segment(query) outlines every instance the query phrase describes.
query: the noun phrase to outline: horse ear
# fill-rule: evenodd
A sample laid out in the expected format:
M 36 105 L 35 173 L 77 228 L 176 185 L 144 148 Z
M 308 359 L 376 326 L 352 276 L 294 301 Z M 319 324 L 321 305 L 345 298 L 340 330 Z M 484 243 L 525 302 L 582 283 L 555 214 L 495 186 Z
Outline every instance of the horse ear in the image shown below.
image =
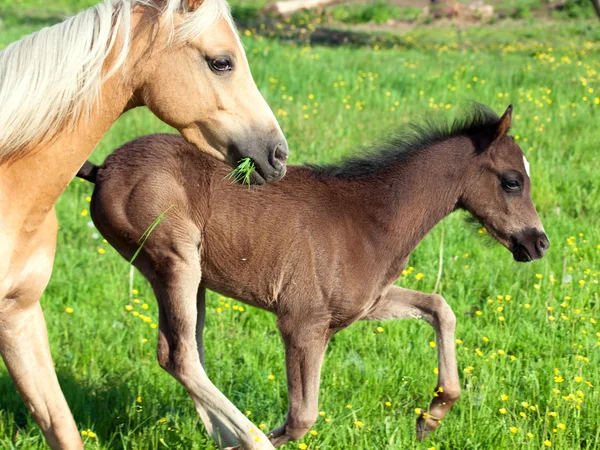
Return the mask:
M 512 121 L 512 105 L 509 105 L 507 109 L 504 113 L 500 119 L 498 123 L 493 141 L 494 142 L 501 138 L 507 134 L 510 128 Z
M 485 135 L 481 136 L 481 140 L 478 144 L 479 151 L 492 151 L 496 147 L 496 143 L 503 137 L 506 136 L 510 128 L 512 120 L 512 105 L 509 105 L 504 113 L 497 123 L 490 128 L 487 129 Z
M 189 10 L 191 11 L 195 11 L 203 4 L 204 0 L 187 0 Z

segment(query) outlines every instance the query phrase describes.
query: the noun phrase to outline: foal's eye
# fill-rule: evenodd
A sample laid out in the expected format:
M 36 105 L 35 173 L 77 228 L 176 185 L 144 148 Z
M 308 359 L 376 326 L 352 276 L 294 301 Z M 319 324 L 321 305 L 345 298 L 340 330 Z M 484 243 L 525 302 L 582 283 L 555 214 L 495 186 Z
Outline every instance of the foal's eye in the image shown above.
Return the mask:
M 502 182 L 502 187 L 507 191 L 512 191 L 512 192 L 516 191 L 520 189 L 520 182 L 514 179 L 503 179 Z
M 214 70 L 214 71 L 221 72 L 231 71 L 232 69 L 232 65 L 231 61 L 227 58 L 220 57 L 222 58 L 216 58 L 209 61 L 210 68 Z

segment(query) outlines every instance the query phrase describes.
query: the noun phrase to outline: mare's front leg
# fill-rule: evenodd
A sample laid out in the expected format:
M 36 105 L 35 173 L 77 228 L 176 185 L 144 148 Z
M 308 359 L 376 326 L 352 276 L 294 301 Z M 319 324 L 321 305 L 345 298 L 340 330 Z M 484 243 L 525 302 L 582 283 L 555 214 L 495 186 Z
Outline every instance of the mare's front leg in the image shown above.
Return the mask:
M 198 305 L 203 305 L 203 289 L 199 291 L 200 279 L 200 267 L 196 246 L 177 245 L 156 246 L 153 240 L 148 244 L 135 262 L 152 283 L 159 305 L 159 319 L 158 356 L 159 364 L 185 387 L 192 398 L 199 414 L 208 431 L 221 448 L 240 444 L 244 450 L 268 450 L 273 448 L 266 436 L 241 413 L 211 382 L 204 370 L 199 350 L 202 346 L 202 330 L 204 311 L 198 311 Z
M 460 396 L 460 385 L 458 374 L 455 350 L 454 330 L 456 321 L 455 316 L 447 302 L 439 295 L 422 293 L 393 286 L 377 306 L 365 316 L 362 320 L 382 320 L 412 318 L 420 318 L 425 320 L 433 326 L 436 334 L 439 364 L 438 382 L 433 399 L 428 411 L 421 414 L 417 420 L 417 435 L 419 440 L 423 440 L 431 431 L 435 430 L 445 415 Z
M 278 326 L 284 342 L 286 355 L 286 368 L 289 403 L 287 418 L 283 425 L 268 435 L 272 443 L 276 448 L 292 440 L 300 439 L 307 433 L 317 420 L 318 414 L 318 395 L 322 362 L 327 345 L 333 333 L 329 327 L 329 323 L 323 323 L 318 320 L 313 320 L 309 317 L 304 317 L 300 320 L 279 317 Z
M 24 261 L 15 267 L 8 266 L 8 273 L 0 273 L 0 353 L 15 385 L 25 404 L 40 427 L 50 447 L 57 450 L 83 449 L 82 441 L 57 379 L 50 351 L 46 323 L 39 300 L 50 278 L 55 251 L 57 224 L 54 210 L 52 210 L 41 225 L 38 232 L 28 237 L 26 245 L 19 248 L 20 254 L 11 253 L 9 237 L 5 235 L 0 236 L 4 240 L 0 245 L 0 259 L 4 262 Z

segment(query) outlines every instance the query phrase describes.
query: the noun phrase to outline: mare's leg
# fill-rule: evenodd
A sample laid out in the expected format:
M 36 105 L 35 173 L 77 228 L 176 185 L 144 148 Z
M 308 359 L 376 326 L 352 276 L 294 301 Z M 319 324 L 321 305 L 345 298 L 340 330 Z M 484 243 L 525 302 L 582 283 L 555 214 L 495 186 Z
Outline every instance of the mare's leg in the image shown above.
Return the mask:
M 157 353 L 160 365 L 184 386 L 194 401 L 196 408 L 208 431 L 222 448 L 239 444 L 246 450 L 264 450 L 273 448 L 266 436 L 241 413 L 212 383 L 203 369 L 198 351 L 197 332 L 198 326 L 197 317 L 198 287 L 200 283 L 200 265 L 196 246 L 181 248 L 169 246 L 163 248 L 178 249 L 174 251 L 165 250 L 159 255 L 160 261 L 149 268 L 145 261 L 147 255 L 146 251 L 151 251 L 150 246 L 141 253 L 140 267 L 152 284 L 159 304 L 159 332 Z
M 205 368 L 205 361 L 203 343 L 203 330 L 205 325 L 206 307 L 206 288 L 199 287 L 197 294 L 197 311 L 196 334 L 197 350 L 198 350 L 200 361 L 203 367 Z
M 420 440 L 424 439 L 430 432 L 437 428 L 441 420 L 460 396 L 460 389 L 455 350 L 454 332 L 456 320 L 454 314 L 444 298 L 439 295 L 422 293 L 393 286 L 375 309 L 369 312 L 362 320 L 381 320 L 411 318 L 421 318 L 430 323 L 435 329 L 437 342 L 439 365 L 438 385 L 428 411 L 421 414 L 417 421 L 417 435 Z
M 292 440 L 301 439 L 310 429 L 318 418 L 318 395 L 322 362 L 327 345 L 332 333 L 328 325 L 307 319 L 300 322 L 292 320 L 279 318 L 278 325 L 285 346 L 286 356 L 286 367 L 289 403 L 287 417 L 283 425 L 268 435 L 275 448 Z
M 41 429 L 51 449 L 83 449 L 82 441 L 57 379 L 49 347 L 46 325 L 39 298 L 46 287 L 51 273 L 55 250 L 57 225 L 54 211 L 50 211 L 39 232 L 29 238 L 29 248 L 33 249 L 27 257 L 26 262 L 13 273 L 9 270 L 4 279 L 0 278 L 0 290 L 5 285 L 5 290 L 0 293 L 0 353 L 21 397 Z M 0 252 L 0 257 L 24 258 L 21 256 L 7 255 Z M 27 252 L 27 248 L 19 250 Z

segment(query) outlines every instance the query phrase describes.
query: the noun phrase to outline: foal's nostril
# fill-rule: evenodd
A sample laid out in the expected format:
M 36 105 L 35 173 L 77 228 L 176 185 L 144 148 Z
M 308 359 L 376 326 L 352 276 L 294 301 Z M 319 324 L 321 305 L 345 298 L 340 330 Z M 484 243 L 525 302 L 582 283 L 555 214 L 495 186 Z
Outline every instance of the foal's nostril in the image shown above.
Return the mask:
M 538 252 L 542 255 L 548 250 L 549 246 L 549 241 L 546 235 L 542 235 L 538 240 L 537 244 L 537 248 Z

